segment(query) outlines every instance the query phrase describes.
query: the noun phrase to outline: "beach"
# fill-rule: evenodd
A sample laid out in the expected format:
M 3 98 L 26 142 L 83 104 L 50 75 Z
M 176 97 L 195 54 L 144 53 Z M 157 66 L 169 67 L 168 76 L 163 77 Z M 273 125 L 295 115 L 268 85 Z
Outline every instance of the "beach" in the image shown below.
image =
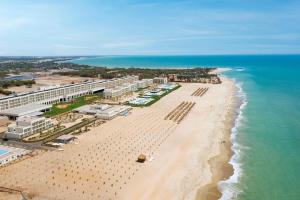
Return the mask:
M 218 199 L 221 195 L 217 188 L 218 182 L 227 178 L 232 175 L 233 171 L 232 166 L 228 164 L 232 154 L 231 150 L 230 133 L 232 126 L 234 102 L 234 95 L 235 87 L 230 79 L 223 78 L 223 85 L 210 86 L 209 93 L 201 99 L 191 99 L 197 102 L 196 106 L 185 120 L 185 122 L 179 125 L 171 136 L 159 150 L 155 158 L 155 162 L 147 163 L 147 166 L 137 174 L 136 178 L 123 191 L 121 199 L 204 199 Z M 188 86 L 192 88 L 192 84 Z
M 182 87 L 166 96 L 150 107 L 144 108 L 134 108 L 128 116 L 120 116 L 98 127 L 93 128 L 88 132 L 78 136 L 78 142 L 64 146 L 64 151 L 41 151 L 36 155 L 25 160 L 0 169 L 0 186 L 21 190 L 30 199 L 118 199 L 216 199 L 221 196 L 217 189 L 217 183 L 232 174 L 232 167 L 227 164 L 231 156 L 230 131 L 233 117 L 235 85 L 230 79 L 222 78 L 223 84 L 182 83 Z M 196 103 L 180 123 L 164 119 L 168 114 L 183 102 Z M 210 88 L 203 96 L 191 96 L 197 88 Z M 135 162 L 140 153 L 147 155 L 147 161 L 143 163 Z M 0 193 L 0 199 L 7 198 L 6 193 Z

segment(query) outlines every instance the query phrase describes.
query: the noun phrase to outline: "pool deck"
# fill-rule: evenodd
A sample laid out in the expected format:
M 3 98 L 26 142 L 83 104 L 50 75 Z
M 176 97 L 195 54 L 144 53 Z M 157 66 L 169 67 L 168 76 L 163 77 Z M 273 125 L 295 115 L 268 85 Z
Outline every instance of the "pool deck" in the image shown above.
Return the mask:
M 12 161 L 17 159 L 22 156 L 27 154 L 28 152 L 29 154 L 29 150 L 18 148 L 8 146 L 0 145 L 0 166 L 7 164 Z

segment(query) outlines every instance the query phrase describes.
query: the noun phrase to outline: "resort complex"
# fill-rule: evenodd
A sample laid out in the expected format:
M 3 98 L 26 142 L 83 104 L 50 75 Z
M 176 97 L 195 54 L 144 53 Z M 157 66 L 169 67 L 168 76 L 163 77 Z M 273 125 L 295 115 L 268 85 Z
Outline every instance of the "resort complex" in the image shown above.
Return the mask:
M 0 200 L 300 200 L 300 83 L 300 0 L 254 1 L 160 0 L 0 0 Z
M 209 124 L 225 105 L 229 105 L 230 101 L 225 101 L 225 96 L 229 94 L 224 88 L 224 83 L 220 85 L 185 81 L 180 83 L 176 82 L 169 82 L 168 76 L 163 76 L 138 80 L 139 76 L 123 76 L 125 77 L 102 80 L 98 78 L 75 83 L 45 86 L 33 91 L 13 94 L 0 99 L 0 114 L 2 127 L 8 127 L 1 134 L 0 158 L 1 172 L 6 174 L 0 181 L 0 199 L 13 195 L 19 196 L 21 191 L 24 197 L 35 200 L 42 199 L 72 199 L 76 200 L 87 199 L 154 199 L 153 187 L 147 196 L 143 197 L 144 193 L 136 192 L 136 187 L 140 191 L 147 186 L 147 182 L 141 181 L 142 174 L 147 174 L 147 180 L 153 184 L 159 178 L 164 184 L 160 191 L 162 199 L 174 199 L 163 194 L 171 184 L 156 176 L 168 169 L 173 169 L 177 162 L 167 159 L 171 149 L 181 161 L 192 167 L 196 165 L 179 152 L 184 152 L 194 159 L 196 154 L 191 153 L 196 151 L 208 159 L 206 144 L 199 147 L 199 141 L 205 141 L 205 135 L 211 132 Z M 182 176 L 175 180 L 170 180 L 176 184 L 181 184 L 177 181 L 192 175 L 180 168 Z M 188 187 L 196 187 L 192 180 Z M 1 193 L 1 186 L 5 187 L 5 191 L 11 191 Z M 166 161 L 167 168 L 160 166 Z M 231 83 L 225 81 L 227 89 Z M 222 134 L 215 134 L 221 140 Z M 198 135 L 198 130 L 206 134 Z M 189 147 L 181 146 L 189 142 Z M 29 177 L 42 177 L 35 180 Z M 178 146 L 181 150 L 172 149 Z M 217 146 L 213 152 L 217 154 Z M 200 128 L 194 124 L 201 124 Z M 209 170 L 205 168 L 196 170 Z
M 31 106 L 35 107 L 35 104 L 39 104 L 48 105 L 54 104 L 65 101 L 70 101 L 70 100 L 84 95 L 93 94 L 97 92 L 103 91 L 104 89 L 108 89 L 120 86 L 126 83 L 132 83 L 139 80 L 137 76 L 130 76 L 121 78 L 109 80 L 103 80 L 91 82 L 87 82 L 75 84 L 66 85 L 44 90 L 27 93 L 14 96 L 14 95 L 6 97 L 0 98 L 0 115 L 8 115 L 9 117 L 13 117 L 20 112 L 20 114 L 24 113 L 31 114 L 27 112 L 35 112 L 41 110 L 41 111 L 50 108 L 48 107 L 39 107 L 35 110 L 32 111 Z M 16 110 L 16 108 L 20 108 L 20 110 Z M 25 107 L 29 104 L 30 106 Z

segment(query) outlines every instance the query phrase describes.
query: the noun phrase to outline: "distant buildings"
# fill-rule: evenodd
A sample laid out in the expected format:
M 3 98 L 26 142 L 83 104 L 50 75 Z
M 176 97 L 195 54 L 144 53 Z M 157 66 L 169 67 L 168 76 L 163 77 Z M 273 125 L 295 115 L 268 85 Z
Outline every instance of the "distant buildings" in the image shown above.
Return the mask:
M 170 74 L 168 75 L 168 79 L 172 82 L 182 82 L 199 83 L 204 83 L 219 84 L 221 83 L 221 79 L 215 74 L 206 74 L 194 72 L 194 73 L 175 74 Z
M 21 139 L 25 137 L 27 137 L 34 134 L 39 133 L 52 127 L 53 125 L 50 119 L 48 119 L 44 117 L 21 117 L 14 123 L 9 125 L 8 128 L 7 132 L 5 134 L 6 138 L 17 139 Z

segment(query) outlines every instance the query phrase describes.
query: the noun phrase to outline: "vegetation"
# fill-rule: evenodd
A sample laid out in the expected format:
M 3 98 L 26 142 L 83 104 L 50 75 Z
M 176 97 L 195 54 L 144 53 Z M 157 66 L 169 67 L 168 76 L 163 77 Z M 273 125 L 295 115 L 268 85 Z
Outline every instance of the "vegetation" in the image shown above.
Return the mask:
M 13 93 L 12 91 L 6 90 L 5 89 L 9 87 L 18 86 L 26 85 L 27 86 L 32 86 L 30 85 L 35 84 L 35 81 L 33 80 L 0 80 L 0 94 L 7 95 L 9 95 Z
M 143 105 L 129 104 L 130 106 L 137 107 L 146 107 L 150 106 L 156 102 L 158 101 L 165 96 L 181 87 L 181 85 L 177 85 L 176 87 L 170 90 L 163 90 L 166 91 L 166 92 L 159 96 L 157 95 L 151 97 L 153 100 L 149 102 L 148 103 Z
M 100 76 L 101 78 L 105 78 L 107 79 L 120 77 L 128 75 L 137 75 L 141 78 L 139 79 L 148 78 L 152 78 L 165 75 L 172 74 L 182 74 L 180 73 L 186 74 L 195 73 L 200 74 L 205 77 L 206 76 L 210 76 L 208 73 L 214 68 L 203 68 L 181 69 L 158 69 L 136 68 L 116 68 L 110 69 L 112 68 L 98 67 L 87 67 L 89 68 L 79 69 L 75 71 L 59 72 L 56 74 L 71 76 L 93 77 L 97 77 Z
M 60 57 L 56 58 L 34 58 L 30 57 L 10 58 L 6 58 L 6 62 L 1 62 L 1 56 L 0 59 L 0 75 L 4 76 L 8 73 L 35 72 L 47 71 L 52 70 L 58 70 L 65 69 L 62 71 L 57 71 L 56 74 L 71 76 L 92 77 L 99 77 L 107 79 L 115 78 L 124 76 L 129 75 L 139 75 L 140 79 L 147 78 L 152 78 L 165 75 L 178 74 L 176 75 L 183 74 L 195 74 L 204 78 L 212 76 L 208 73 L 215 68 L 201 68 L 179 69 L 161 69 L 139 68 L 108 68 L 104 66 L 100 67 L 96 67 L 87 65 L 82 65 L 71 63 L 66 62 L 66 60 L 74 58 L 75 57 L 69 58 Z M 58 62 L 63 61 L 65 62 Z
M 21 86 L 23 85 L 30 86 L 36 83 L 35 80 L 1 80 L 0 83 L 0 88 L 6 88 L 16 86 Z
M 98 99 L 98 96 L 94 95 L 88 95 L 86 96 L 82 96 L 77 98 L 70 102 L 65 102 L 57 104 L 52 106 L 51 111 L 45 113 L 46 118 L 47 117 L 51 117 L 68 112 L 72 110 L 87 104 L 89 104 L 93 102 Z
M 23 72 L 37 72 L 53 70 L 57 70 L 65 68 L 66 69 L 76 70 L 81 69 L 89 68 L 91 66 L 85 65 L 80 65 L 71 63 L 59 62 L 57 61 L 59 60 L 47 61 L 39 61 L 41 62 L 33 61 L 22 61 L 24 60 L 19 61 L 13 60 L 14 61 L 0 62 L 0 77 L 2 73 L 3 78 L 6 74 L 10 73 L 14 73 L 17 74 Z
M 9 95 L 13 93 L 14 92 L 8 91 L 10 90 L 5 90 L 2 88 L 0 88 L 0 94 L 7 95 Z
M 0 78 L 3 78 L 7 76 L 8 72 L 6 71 L 0 71 Z

